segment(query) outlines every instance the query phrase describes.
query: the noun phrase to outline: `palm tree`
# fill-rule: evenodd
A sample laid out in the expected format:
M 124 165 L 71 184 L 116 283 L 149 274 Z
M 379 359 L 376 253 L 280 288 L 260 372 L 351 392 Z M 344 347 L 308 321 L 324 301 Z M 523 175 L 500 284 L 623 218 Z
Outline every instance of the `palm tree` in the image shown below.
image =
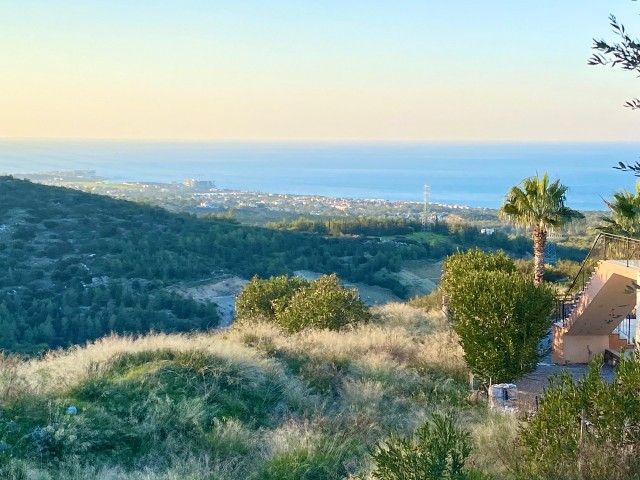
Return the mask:
M 517 186 L 512 187 L 508 192 L 499 213 L 501 217 L 513 222 L 516 226 L 533 229 L 532 233 L 534 254 L 534 281 L 536 285 L 542 282 L 545 264 L 544 259 L 545 249 L 549 229 L 562 226 L 574 220 L 584 218 L 581 213 L 565 206 L 567 187 L 561 184 L 558 179 L 549 184 L 549 178 L 546 172 L 541 179 L 538 175 L 526 178 Z
M 636 185 L 636 191 L 635 195 L 625 190 L 620 191 L 613 194 L 613 200 L 603 200 L 610 210 L 611 217 L 604 216 L 599 218 L 606 223 L 598 228 L 602 232 L 637 238 L 640 237 L 640 181 Z

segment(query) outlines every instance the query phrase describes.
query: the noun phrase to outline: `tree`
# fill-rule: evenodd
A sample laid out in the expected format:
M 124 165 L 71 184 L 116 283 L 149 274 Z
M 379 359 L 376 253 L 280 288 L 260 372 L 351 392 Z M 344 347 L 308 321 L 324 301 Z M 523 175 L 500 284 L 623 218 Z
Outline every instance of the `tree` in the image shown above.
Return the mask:
M 512 187 L 506 195 L 506 199 L 499 212 L 500 216 L 521 227 L 533 229 L 532 233 L 534 254 L 534 284 L 539 285 L 543 279 L 545 260 L 544 256 L 549 228 L 559 228 L 576 219 L 585 218 L 581 213 L 565 206 L 567 187 L 563 185 L 557 180 L 551 183 L 546 172 L 541 179 L 538 175 L 524 179 L 519 186 Z
M 640 236 L 640 181 L 636 186 L 636 193 L 633 194 L 625 190 L 613 193 L 613 200 L 605 200 L 605 203 L 610 210 L 611 216 L 604 216 L 600 218 L 605 224 L 597 228 L 603 232 L 637 238 Z
M 596 51 L 588 61 L 588 65 L 595 65 L 604 66 L 608 65 L 613 67 L 618 66 L 624 70 L 640 74 L 640 41 L 631 37 L 627 32 L 623 24 L 619 23 L 617 19 L 614 15 L 610 15 L 610 24 L 615 35 L 620 38 L 618 43 L 610 43 L 602 39 L 593 38 L 593 44 L 592 48 Z M 640 176 L 640 162 L 636 161 L 635 164 L 620 162 L 615 168 L 620 170 L 633 172 L 636 176 Z M 640 109 L 640 99 L 636 98 L 626 102 L 624 106 L 633 110 Z
M 460 337 L 467 365 L 473 373 L 485 382 L 503 382 L 512 381 L 534 370 L 538 362 L 546 352 L 540 348 L 540 342 L 549 331 L 549 316 L 555 299 L 553 289 L 546 284 L 536 285 L 530 277 L 516 272 L 514 262 L 501 252 L 493 254 L 482 253 L 478 249 L 463 253 L 457 253 L 447 258 L 443 264 L 444 272 L 441 288 L 449 297 L 449 304 L 454 320 L 454 329 Z

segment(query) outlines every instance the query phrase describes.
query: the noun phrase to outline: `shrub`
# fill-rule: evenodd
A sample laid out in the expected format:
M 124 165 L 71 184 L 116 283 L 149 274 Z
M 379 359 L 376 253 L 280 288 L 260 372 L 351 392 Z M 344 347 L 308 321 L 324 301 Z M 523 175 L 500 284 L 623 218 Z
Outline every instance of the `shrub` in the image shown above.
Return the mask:
M 347 289 L 342 286 L 336 275 L 323 276 L 298 290 L 284 308 L 278 304 L 276 316 L 278 323 L 288 331 L 295 332 L 309 327 L 314 328 L 327 328 L 333 330 L 338 330 L 347 325 L 365 322 L 370 319 L 370 313 L 368 309 L 360 299 L 356 289 Z
M 378 444 L 377 450 L 373 456 L 377 466 L 372 473 L 373 478 L 381 480 L 420 480 L 465 479 L 469 477 L 464 469 L 465 462 L 471 451 L 469 433 L 455 426 L 452 416 L 434 413 L 430 421 L 426 422 L 414 432 L 413 438 L 409 438 L 392 435 L 384 445 Z
M 494 253 L 485 253 L 477 248 L 471 249 L 463 253 L 457 253 L 447 257 L 443 263 L 443 273 L 440 286 L 445 292 L 449 293 L 453 290 L 458 279 L 474 272 L 483 272 L 498 271 L 506 273 L 512 273 L 516 272 L 516 266 L 513 260 L 502 251 Z
M 370 312 L 360 299 L 356 289 L 348 289 L 342 286 L 336 274 L 323 276 L 312 282 L 293 277 L 283 276 L 262 280 L 255 276 L 244 288 L 237 301 L 237 315 L 239 320 L 253 320 L 261 318 L 272 321 L 290 332 L 296 332 L 306 328 L 323 328 L 337 330 L 347 325 L 365 322 L 370 319 Z
M 297 277 L 291 277 L 284 275 L 263 280 L 256 276 L 245 286 L 236 301 L 236 316 L 238 320 L 254 319 L 260 317 L 273 320 L 276 315 L 276 305 L 280 308 L 285 308 L 296 291 L 300 288 L 310 284 L 307 280 Z
M 502 382 L 511 381 L 535 369 L 538 362 L 546 352 L 540 346 L 540 342 L 549 331 L 549 317 L 554 301 L 553 289 L 544 284 L 536 286 L 530 278 L 515 271 L 515 263 L 501 252 L 494 254 L 486 254 L 474 249 L 466 253 L 459 253 L 451 256 L 444 262 L 445 274 L 442 285 L 449 298 L 449 306 L 455 322 L 454 329 L 458 334 L 465 353 L 465 359 L 471 371 L 484 381 Z
M 590 364 L 588 374 L 576 383 L 570 374 L 565 372 L 551 380 L 537 414 L 521 432 L 521 456 L 524 460 L 524 475 L 534 473 L 546 478 L 636 478 L 640 468 L 639 451 L 640 433 L 640 357 L 636 354 L 630 358 L 622 359 L 616 371 L 614 381 L 610 384 L 599 375 L 603 356 L 597 355 Z

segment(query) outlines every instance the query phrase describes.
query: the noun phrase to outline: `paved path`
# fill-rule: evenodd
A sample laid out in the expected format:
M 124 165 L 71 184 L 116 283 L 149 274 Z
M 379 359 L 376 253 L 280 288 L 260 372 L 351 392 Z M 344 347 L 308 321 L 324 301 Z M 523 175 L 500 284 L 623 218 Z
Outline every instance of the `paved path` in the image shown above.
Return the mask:
M 543 362 L 539 363 L 537 369 L 532 373 L 525 376 L 516 382 L 518 389 L 519 400 L 518 403 L 521 411 L 528 412 L 535 412 L 537 404 L 536 397 L 539 400 L 548 384 L 548 380 L 550 376 L 565 371 L 569 372 L 576 381 L 582 378 L 588 371 L 588 365 L 574 365 L 562 366 L 551 363 L 547 357 L 547 362 Z M 614 368 L 607 364 L 603 364 L 600 370 L 603 377 L 607 382 L 612 382 L 614 378 Z

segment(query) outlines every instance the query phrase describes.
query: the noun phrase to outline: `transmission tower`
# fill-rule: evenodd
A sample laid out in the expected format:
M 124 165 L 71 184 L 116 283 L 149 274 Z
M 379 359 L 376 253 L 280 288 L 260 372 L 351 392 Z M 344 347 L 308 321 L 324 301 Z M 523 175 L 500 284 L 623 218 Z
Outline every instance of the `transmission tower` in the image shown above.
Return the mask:
M 430 230 L 429 213 L 430 188 L 426 183 L 425 183 L 423 191 L 423 206 L 422 221 L 422 225 L 423 231 Z
M 556 243 L 548 241 L 545 247 L 545 263 L 556 267 L 557 261 L 557 254 Z
M 567 235 L 563 233 L 556 232 L 551 229 L 548 234 L 547 238 L 547 242 L 545 248 L 545 263 L 554 266 L 557 264 L 557 241 L 561 241 L 566 239 Z

